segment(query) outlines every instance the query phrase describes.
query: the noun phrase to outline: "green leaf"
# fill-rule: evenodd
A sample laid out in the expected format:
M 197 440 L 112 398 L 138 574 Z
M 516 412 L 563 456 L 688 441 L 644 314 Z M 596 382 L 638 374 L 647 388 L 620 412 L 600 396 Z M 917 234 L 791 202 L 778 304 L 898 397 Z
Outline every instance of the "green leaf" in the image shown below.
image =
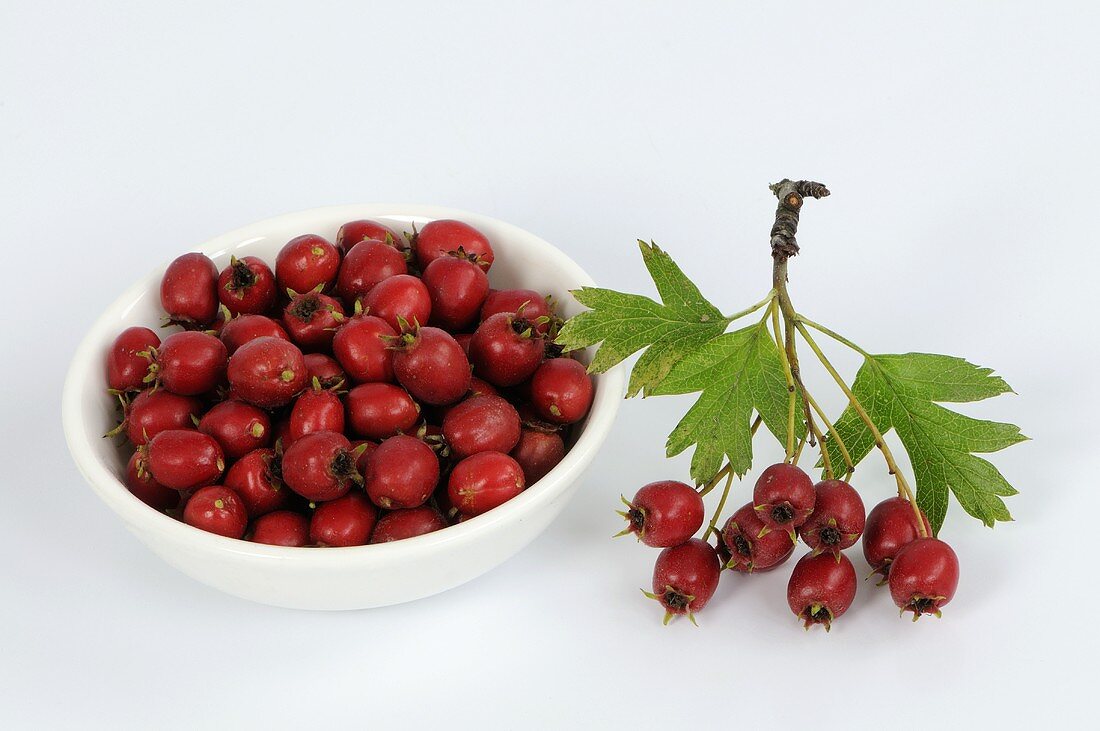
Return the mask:
M 978 367 L 958 357 L 910 352 L 903 355 L 872 355 L 866 358 L 851 388 L 881 434 L 894 428 L 910 457 L 916 479 L 918 504 L 924 509 L 936 534 L 942 525 L 947 511 L 949 492 L 954 494 L 962 508 L 988 526 L 1012 519 L 1002 499 L 1017 492 L 993 465 L 974 454 L 995 452 L 1027 439 L 1015 425 L 971 418 L 940 406 L 937 402 L 958 403 L 979 401 L 1012 391 L 1006 382 L 987 368 Z M 856 464 L 875 448 L 873 436 L 850 405 L 834 425 Z M 827 443 L 834 465 L 843 463 L 838 444 L 828 438 Z
M 601 344 L 588 368 L 594 372 L 603 372 L 640 350 L 646 349 L 633 368 L 627 396 L 651 394 L 678 361 L 724 332 L 729 322 L 714 305 L 707 301 L 671 258 L 655 244 L 638 241 L 643 258 L 663 303 L 638 295 L 622 293 L 600 288 L 586 287 L 572 292 L 578 301 L 590 309 L 570 319 L 563 327 L 556 341 L 569 350 Z
M 766 325 L 762 322 L 715 338 L 675 364 L 662 382 L 650 390 L 654 396 L 701 392 L 700 397 L 672 432 L 666 446 L 668 456 L 673 456 L 696 444 L 691 465 L 691 474 L 697 483 L 706 482 L 720 469 L 723 457 L 728 458 L 735 473 L 742 476 L 751 467 L 752 455 L 751 419 L 755 409 L 769 429 L 783 444 L 787 441 L 789 393 L 778 349 Z M 796 427 L 803 427 L 800 410 L 796 415 Z

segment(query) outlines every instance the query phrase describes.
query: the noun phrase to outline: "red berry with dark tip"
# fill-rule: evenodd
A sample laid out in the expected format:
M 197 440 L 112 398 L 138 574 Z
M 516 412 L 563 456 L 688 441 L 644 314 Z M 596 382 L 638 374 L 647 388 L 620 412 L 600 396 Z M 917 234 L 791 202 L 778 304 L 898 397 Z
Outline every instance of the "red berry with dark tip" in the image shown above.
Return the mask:
M 397 335 L 397 331 L 384 320 L 378 317 L 360 314 L 350 318 L 337 330 L 332 342 L 332 349 L 335 357 L 350 379 L 356 383 L 381 382 L 390 382 L 394 381 L 393 364 L 393 351 L 390 347 L 393 338 Z
M 108 351 L 106 367 L 108 388 L 121 392 L 139 391 L 148 387 L 152 384 L 145 380 L 149 372 L 150 361 L 148 354 L 162 344 L 159 336 L 149 328 L 141 327 L 131 327 L 122 331 L 113 342 Z
M 288 510 L 281 510 L 261 516 L 253 522 L 251 537 L 251 541 L 263 544 L 292 547 L 302 547 L 308 545 L 310 541 L 309 531 L 310 527 L 310 519 L 299 513 Z
M 534 373 L 529 388 L 531 402 L 539 416 L 552 423 L 569 424 L 579 421 L 587 415 L 593 399 L 593 384 L 585 366 L 577 361 L 567 358 L 553 358 L 542 363 Z
M 337 281 L 337 292 L 350 309 L 355 302 L 365 297 L 373 287 L 384 280 L 394 276 L 407 274 L 407 265 L 405 255 L 393 246 L 377 240 L 366 240 L 355 244 L 346 254 L 340 268 Z
M 875 572 L 879 573 L 885 578 L 889 571 L 890 564 L 902 547 L 915 540 L 920 536 L 916 515 L 912 504 L 904 498 L 895 497 L 886 500 L 875 506 L 867 516 L 862 542 L 863 553 L 867 562 Z M 931 535 L 931 529 L 926 516 L 921 512 L 926 534 Z
M 857 581 L 855 570 L 845 554 L 811 553 L 804 556 L 796 563 L 788 583 L 787 596 L 790 610 L 802 620 L 807 629 L 816 624 L 822 624 L 828 632 L 833 621 L 843 615 L 851 605 L 856 593 Z
M 398 435 L 386 439 L 366 457 L 364 476 L 364 488 L 373 503 L 385 509 L 394 509 L 418 507 L 428 500 L 439 480 L 440 473 L 439 462 L 435 452 L 424 442 L 412 436 Z
M 484 513 L 504 503 L 520 494 L 527 487 L 522 469 L 516 461 L 507 455 L 497 452 L 480 452 L 462 460 L 453 468 L 448 479 L 448 494 L 451 504 L 465 516 L 473 517 Z
M 447 527 L 448 523 L 438 510 L 427 505 L 416 508 L 397 510 L 386 513 L 377 521 L 369 543 L 376 544 L 402 540 L 437 531 Z
M 480 316 L 482 321 L 497 313 L 507 313 L 520 316 L 534 323 L 537 333 L 545 335 L 548 331 L 552 312 L 549 304 L 545 297 L 536 291 L 527 289 L 491 290 L 482 306 Z
M 208 486 L 197 490 L 188 501 L 184 509 L 183 518 L 188 525 L 223 536 L 240 539 L 243 535 L 247 526 L 248 516 L 243 504 L 232 490 L 219 486 Z
M 287 404 L 307 386 L 308 374 L 301 351 L 292 343 L 274 337 L 262 337 L 242 345 L 229 360 L 227 374 L 230 385 L 238 398 L 263 408 L 274 408 Z
M 303 392 L 295 401 L 290 413 L 289 422 L 289 438 L 293 442 L 308 434 L 325 431 L 343 433 L 345 426 L 345 415 L 343 403 L 335 393 L 321 388 L 319 381 L 315 381 L 313 387 Z
M 483 234 L 473 227 L 457 220 L 442 219 L 430 222 L 418 231 L 414 238 L 416 255 L 422 272 L 433 261 L 452 252 L 461 251 L 476 258 L 479 264 L 487 273 L 494 260 L 494 253 L 491 244 Z
M 179 395 L 160 389 L 139 392 L 126 408 L 126 415 L 124 424 L 127 436 L 131 443 L 137 446 L 143 445 L 162 431 L 173 429 L 190 429 L 195 427 L 194 420 L 198 418 L 202 412 L 202 404 L 198 399 Z
M 290 493 L 284 488 L 281 478 L 281 461 L 273 448 L 261 448 L 248 453 L 239 459 L 230 467 L 223 480 L 223 485 L 233 490 L 238 494 L 245 505 L 249 516 L 254 519 L 265 514 L 286 507 Z
M 128 490 L 136 497 L 148 506 L 161 511 L 174 508 L 179 504 L 180 495 L 178 491 L 162 485 L 154 479 L 145 464 L 145 458 L 139 450 L 132 455 L 127 465 L 124 482 Z
M 442 432 L 455 458 L 461 459 L 480 452 L 489 451 L 508 453 L 518 444 L 521 433 L 519 417 L 514 407 L 500 396 L 487 395 L 469 398 L 451 408 L 443 420 Z
M 744 573 L 763 572 L 774 568 L 786 561 L 793 553 L 795 543 L 786 531 L 768 530 L 751 502 L 741 507 L 726 521 L 722 533 L 723 542 L 731 556 L 726 567 Z
M 760 518 L 769 529 L 792 532 L 806 521 L 814 509 L 815 492 L 812 480 L 805 472 L 795 465 L 784 463 L 778 463 L 766 468 L 759 477 L 754 488 L 753 502 Z
M 469 358 L 477 375 L 495 386 L 504 387 L 517 385 L 531 377 L 542 362 L 545 350 L 544 341 L 534 330 L 532 322 L 508 313 L 500 313 L 490 317 L 480 324 L 470 341 Z
M 363 545 L 368 542 L 377 519 L 377 509 L 362 493 L 352 492 L 343 497 L 319 505 L 313 514 L 310 523 L 310 537 L 313 542 L 323 546 L 342 547 Z
M 680 481 L 665 480 L 650 483 L 642 487 L 629 502 L 624 499 L 628 509 L 621 514 L 628 520 L 628 526 L 622 533 L 634 533 L 642 543 L 654 547 L 667 547 L 679 545 L 692 537 L 702 525 L 704 518 L 704 503 L 698 492 L 692 487 Z
M 253 340 L 263 337 L 272 337 L 289 341 L 289 337 L 286 331 L 280 323 L 264 315 L 241 315 L 226 322 L 219 333 L 219 337 L 225 346 L 229 355 L 233 355 L 241 346 Z
M 331 390 L 347 383 L 347 375 L 341 366 L 333 357 L 320 353 L 309 353 L 304 355 L 304 360 L 311 383 L 316 378 L 322 388 Z
M 340 264 L 340 253 L 333 244 L 319 236 L 311 234 L 297 237 L 289 241 L 280 251 L 276 258 L 275 276 L 280 291 L 291 290 L 298 293 L 310 292 L 319 286 L 326 290 L 336 279 Z
M 292 490 L 308 500 L 319 502 L 337 499 L 346 494 L 354 482 L 362 482 L 356 467 L 356 457 L 348 440 L 343 434 L 332 432 L 315 432 L 292 442 L 283 454 L 281 465 L 283 482 Z
M 403 333 L 393 346 L 393 368 L 396 379 L 419 402 L 434 405 L 454 404 L 469 392 L 471 377 L 469 362 L 454 338 L 445 331 L 434 327 L 420 327 Z
M 420 417 L 419 408 L 407 391 L 399 386 L 387 383 L 365 383 L 350 390 L 346 397 L 346 408 L 347 422 L 353 433 L 366 439 L 379 440 L 407 431 L 415 427 Z
M 210 258 L 200 253 L 187 253 L 175 259 L 166 269 L 161 282 L 160 293 L 161 304 L 171 322 L 193 329 L 202 328 L 213 323 L 216 317 L 219 303 L 217 292 L 218 269 Z
M 924 614 L 940 616 L 940 608 L 950 602 L 956 591 L 959 579 L 959 563 L 956 553 L 948 544 L 936 538 L 926 537 L 912 540 L 900 549 L 890 565 L 888 582 L 892 598 L 902 612 L 912 611 L 914 621 Z
M 244 314 L 264 314 L 272 308 L 276 300 L 276 285 L 274 273 L 262 259 L 252 256 L 246 256 L 239 259 L 234 257 L 218 278 L 218 299 L 233 315 Z
M 198 430 L 215 438 L 228 459 L 235 460 L 254 450 L 267 446 L 271 438 L 271 426 L 269 414 L 257 407 L 240 401 L 228 400 L 217 404 L 204 414 L 198 425 Z
M 282 323 L 292 341 L 305 351 L 330 351 L 336 330 L 346 320 L 343 306 L 338 299 L 316 292 L 295 295 L 283 310 Z
M 862 534 L 865 524 L 865 510 L 863 502 L 858 493 L 845 481 L 833 479 L 820 482 L 815 486 L 815 500 L 813 513 L 798 529 L 798 534 L 806 544 L 816 552 L 828 551 L 834 555 L 854 544 Z
M 716 551 L 708 542 L 692 537 L 685 542 L 662 550 L 656 560 L 652 583 L 652 593 L 646 593 L 649 597 L 657 600 L 665 609 L 665 625 L 676 615 L 687 615 L 694 623 L 694 613 L 702 610 L 713 595 L 719 582 L 721 569 Z
M 156 352 L 155 367 L 157 378 L 161 386 L 170 392 L 186 396 L 198 395 L 211 391 L 221 383 L 225 374 L 228 354 L 224 344 L 215 336 L 200 331 L 182 331 L 168 336 Z
M 146 465 L 156 481 L 167 487 L 178 490 L 186 490 L 212 484 L 220 478 L 225 468 L 225 459 L 221 447 L 213 437 L 194 430 L 169 430 L 158 433 L 144 448 Z
M 377 240 L 388 244 L 398 249 L 405 249 L 403 237 L 388 226 L 376 221 L 367 219 L 349 221 L 341 226 L 336 236 L 335 245 L 345 255 L 357 244 L 365 240 Z
M 402 329 L 402 322 L 410 326 L 423 325 L 428 323 L 431 313 L 431 300 L 427 288 L 421 280 L 411 275 L 397 275 L 388 278 L 373 286 L 363 300 L 364 308 L 369 314 L 384 319 L 396 332 Z
M 543 477 L 565 457 L 565 446 L 561 436 L 555 432 L 546 432 L 523 427 L 518 444 L 511 450 L 510 454 L 522 468 L 527 485 L 532 485 Z
M 428 290 L 431 301 L 431 324 L 452 331 L 465 328 L 477 320 L 481 308 L 489 292 L 489 282 L 484 270 L 474 262 L 464 256 L 446 255 L 431 262 L 422 272 L 422 280 Z

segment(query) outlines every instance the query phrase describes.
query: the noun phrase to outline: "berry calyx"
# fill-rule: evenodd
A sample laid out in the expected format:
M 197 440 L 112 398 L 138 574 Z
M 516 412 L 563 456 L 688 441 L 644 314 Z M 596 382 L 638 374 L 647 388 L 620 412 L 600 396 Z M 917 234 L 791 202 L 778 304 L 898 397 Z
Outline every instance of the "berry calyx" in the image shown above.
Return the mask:
M 913 613 L 913 622 L 925 614 L 941 617 L 941 607 L 950 602 L 956 591 L 959 579 L 959 561 L 954 551 L 946 542 L 930 537 L 914 539 L 900 549 L 890 565 L 888 582 L 892 598 L 902 613 L 909 611 Z
M 488 318 L 479 325 L 469 343 L 469 359 L 475 370 L 476 375 L 495 386 L 506 387 L 518 385 L 533 375 L 543 360 L 545 352 L 544 341 L 535 331 L 533 323 L 521 317 L 508 313 L 499 313 Z
M 282 479 L 289 488 L 306 499 L 317 502 L 333 500 L 345 495 L 354 483 L 362 484 L 362 478 L 356 468 L 356 456 L 349 441 L 343 434 L 332 432 L 315 432 L 304 436 L 288 446 L 282 457 Z
M 274 274 L 264 261 L 255 256 L 246 256 L 239 259 L 232 257 L 229 265 L 219 274 L 217 291 L 219 301 L 232 315 L 245 314 L 263 314 L 269 311 L 275 303 L 276 295 L 276 284 Z
M 722 540 L 730 555 L 726 567 L 740 572 L 749 573 L 768 571 L 783 563 L 792 555 L 795 543 L 786 531 L 768 531 L 751 502 L 738 509 L 726 522 L 722 531 Z
M 794 530 L 806 521 L 814 509 L 815 494 L 813 482 L 805 472 L 794 464 L 778 463 L 766 468 L 759 477 L 755 485 L 753 495 L 753 504 L 761 520 L 768 529 L 783 530 L 789 532 L 794 539 Z
M 706 606 L 718 586 L 721 569 L 715 549 L 707 542 L 695 537 L 679 545 L 665 548 L 657 557 L 652 580 L 652 592 L 642 591 L 646 596 L 659 602 L 665 609 L 663 623 L 667 625 L 674 616 L 685 615 L 696 625 L 694 614 Z
M 631 501 L 621 498 L 628 509 L 619 513 L 627 520 L 628 526 L 618 535 L 635 534 L 640 542 L 652 547 L 669 547 L 678 545 L 690 539 L 702 526 L 705 508 L 702 498 L 694 488 L 682 482 L 669 480 L 650 483 L 640 488 Z
M 831 628 L 831 623 L 846 612 L 851 605 L 856 593 L 857 581 L 855 570 L 850 561 L 844 554 L 817 554 L 811 553 L 804 556 L 796 563 L 788 584 L 787 597 L 790 610 L 802 620 L 806 629 L 821 623 L 828 632 Z
M 292 341 L 305 351 L 326 351 L 331 349 L 336 329 L 346 320 L 343 306 L 339 300 L 315 290 L 304 294 L 293 294 L 283 313 L 282 322 Z
M 141 327 L 131 327 L 126 329 L 116 337 L 108 351 L 107 360 L 107 383 L 109 389 L 121 393 L 143 390 L 150 385 L 145 380 L 150 363 L 145 353 L 156 350 L 162 344 L 159 336 L 149 328 Z
M 865 524 L 865 511 L 863 502 L 858 493 L 845 481 L 833 479 L 820 482 L 815 486 L 815 501 L 813 513 L 798 529 L 798 535 L 816 553 L 827 551 L 838 557 L 841 551 L 853 545 L 862 534 Z

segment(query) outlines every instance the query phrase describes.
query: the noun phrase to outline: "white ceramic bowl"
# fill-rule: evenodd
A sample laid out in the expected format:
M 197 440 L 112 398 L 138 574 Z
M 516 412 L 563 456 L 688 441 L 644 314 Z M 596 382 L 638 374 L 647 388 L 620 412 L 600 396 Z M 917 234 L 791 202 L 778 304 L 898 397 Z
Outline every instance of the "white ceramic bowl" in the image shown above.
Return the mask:
M 575 442 L 559 466 L 516 498 L 484 515 L 434 533 L 392 543 L 348 548 L 287 548 L 235 540 L 198 530 L 147 507 L 128 492 L 120 480 L 127 453 L 111 440 L 102 437 L 116 418 L 114 405 L 105 390 L 105 353 L 116 334 L 130 324 L 154 327 L 160 323 L 159 288 L 162 266 L 128 289 L 96 321 L 74 356 L 63 393 L 62 418 L 67 442 L 77 466 L 100 498 L 120 516 L 130 530 L 160 557 L 194 579 L 231 594 L 267 604 L 303 609 L 353 609 L 388 605 L 425 597 L 465 583 L 505 561 L 540 534 L 561 511 L 580 484 L 578 480 L 609 432 L 623 392 L 623 374 L 619 368 L 597 377 L 592 411 L 576 433 Z M 332 240 L 342 222 L 362 218 L 378 219 L 399 230 L 440 218 L 456 218 L 472 224 L 490 239 L 497 257 L 489 277 L 496 288 L 528 287 L 554 296 L 564 317 L 580 309 L 567 291 L 593 282 L 569 257 L 545 241 L 513 225 L 476 214 L 433 206 L 376 204 L 326 207 L 276 217 L 224 234 L 197 248 L 223 267 L 231 255 L 259 255 L 271 264 L 282 245 L 296 235 L 315 232 Z

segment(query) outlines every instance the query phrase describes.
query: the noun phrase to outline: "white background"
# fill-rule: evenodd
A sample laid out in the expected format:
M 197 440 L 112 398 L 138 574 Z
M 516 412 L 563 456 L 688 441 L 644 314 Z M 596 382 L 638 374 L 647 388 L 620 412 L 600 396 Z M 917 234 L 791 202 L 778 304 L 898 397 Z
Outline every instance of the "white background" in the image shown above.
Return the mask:
M 1097 26 L 1091 3 L 921 3 L 786 3 L 686 3 L 305 3 L 292 12 L 222 3 L 4 3 L 0 12 L 0 223 L 4 311 L 0 387 L 0 727 L 220 728 L 337 728 L 355 726 L 724 728 L 758 723 L 791 727 L 949 727 L 1083 722 L 1094 694 L 1096 639 L 1096 332 Z M 775 205 L 765 185 L 784 176 L 820 179 L 834 196 L 805 205 L 791 287 L 798 306 L 875 352 L 941 351 L 997 367 L 1019 394 L 964 408 L 967 413 L 1018 423 L 1034 440 L 993 457 L 1021 494 L 1008 502 L 1017 522 L 986 529 L 953 506 L 943 533 L 962 557 L 962 585 L 941 621 L 903 622 L 884 591 L 866 584 L 831 634 L 803 631 L 785 606 L 786 570 L 754 577 L 727 576 L 696 629 L 684 621 L 662 628 L 658 608 L 641 597 L 656 553 L 623 538 L 613 542 L 617 497 L 655 478 L 686 478 L 686 459 L 664 460 L 663 440 L 691 401 L 686 397 L 627 402 L 580 495 L 546 534 L 506 565 L 467 586 L 409 605 L 364 612 L 321 614 L 266 608 L 219 594 L 177 574 L 137 543 L 84 485 L 65 452 L 58 416 L 62 373 L 84 329 L 121 288 L 155 265 L 222 231 L 281 212 L 341 202 L 406 201 L 458 206 L 509 220 L 559 245 L 607 287 L 651 292 L 633 240 L 651 237 L 667 248 L 724 312 L 755 302 L 769 287 L 767 236 Z M 872 454 L 855 481 L 870 503 L 889 495 L 891 483 Z M 757 465 L 779 453 L 760 438 Z M 857 362 L 837 354 L 849 374 Z

